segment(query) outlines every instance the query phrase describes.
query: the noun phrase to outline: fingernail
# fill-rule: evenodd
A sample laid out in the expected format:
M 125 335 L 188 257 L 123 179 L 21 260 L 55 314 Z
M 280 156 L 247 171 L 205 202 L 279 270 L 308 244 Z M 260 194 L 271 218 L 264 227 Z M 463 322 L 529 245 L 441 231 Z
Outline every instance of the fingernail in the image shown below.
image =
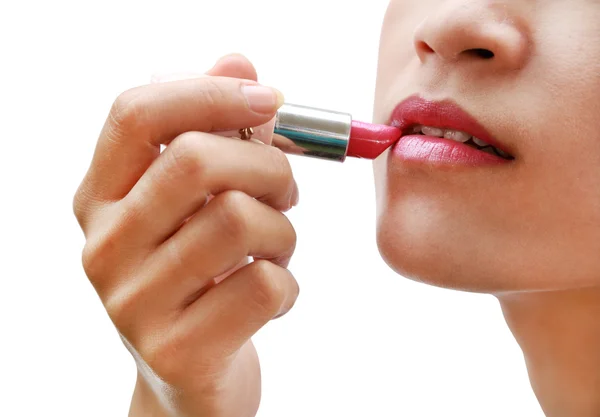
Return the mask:
M 273 88 L 257 85 L 242 85 L 242 92 L 245 97 L 249 108 L 253 111 L 258 113 L 267 114 L 274 113 L 283 103 L 283 95 L 277 90 Z
M 299 202 L 299 189 L 296 182 L 294 184 L 294 188 L 291 199 L 291 205 L 293 206 L 297 206 Z
M 273 317 L 273 320 L 283 317 L 285 315 L 291 310 L 292 306 L 287 306 L 286 304 L 286 306 L 281 308 L 281 309 L 277 314 L 277 315 Z

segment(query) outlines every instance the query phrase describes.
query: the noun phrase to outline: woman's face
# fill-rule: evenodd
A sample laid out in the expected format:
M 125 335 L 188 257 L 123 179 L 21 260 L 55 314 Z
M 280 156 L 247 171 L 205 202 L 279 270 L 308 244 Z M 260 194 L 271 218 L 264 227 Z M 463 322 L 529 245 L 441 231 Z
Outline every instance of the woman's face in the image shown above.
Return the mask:
M 465 290 L 489 292 L 534 289 L 560 289 L 600 285 L 600 0 L 391 0 L 382 29 L 375 107 L 375 122 L 401 125 L 405 134 L 416 130 L 375 161 L 378 213 L 378 245 L 386 262 L 402 275 L 428 283 Z M 473 148 L 472 139 L 465 145 L 459 142 L 474 136 L 510 155 L 504 158 Z

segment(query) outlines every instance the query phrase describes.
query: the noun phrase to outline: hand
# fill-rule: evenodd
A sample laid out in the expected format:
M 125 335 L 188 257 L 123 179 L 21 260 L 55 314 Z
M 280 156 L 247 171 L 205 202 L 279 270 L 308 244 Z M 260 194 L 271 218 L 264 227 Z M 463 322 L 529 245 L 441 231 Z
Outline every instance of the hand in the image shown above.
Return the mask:
M 124 342 L 136 361 L 139 375 L 129 415 L 159 416 L 250 417 L 256 414 L 260 398 L 260 367 L 250 337 L 269 321 L 288 312 L 298 296 L 298 284 L 286 268 L 295 247 L 296 233 L 283 212 L 297 202 L 298 191 L 286 156 L 275 147 L 213 135 L 207 132 L 262 125 L 273 118 L 283 99 L 273 88 L 260 92 L 253 66 L 245 58 L 236 55 L 223 58 L 205 77 L 148 85 L 125 92 L 115 101 L 100 136 L 91 165 L 74 198 L 74 211 L 87 239 L 83 252 L 83 266 Z M 161 154 L 160 144 L 168 145 Z

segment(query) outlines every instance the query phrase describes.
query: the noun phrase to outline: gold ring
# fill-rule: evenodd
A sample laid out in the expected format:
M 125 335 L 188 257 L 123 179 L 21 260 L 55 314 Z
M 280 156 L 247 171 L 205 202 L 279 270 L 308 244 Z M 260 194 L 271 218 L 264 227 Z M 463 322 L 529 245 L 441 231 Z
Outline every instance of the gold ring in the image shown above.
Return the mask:
M 242 140 L 250 140 L 252 136 L 254 133 L 253 128 L 249 127 L 251 128 L 244 128 L 239 130 L 239 134 L 240 134 Z

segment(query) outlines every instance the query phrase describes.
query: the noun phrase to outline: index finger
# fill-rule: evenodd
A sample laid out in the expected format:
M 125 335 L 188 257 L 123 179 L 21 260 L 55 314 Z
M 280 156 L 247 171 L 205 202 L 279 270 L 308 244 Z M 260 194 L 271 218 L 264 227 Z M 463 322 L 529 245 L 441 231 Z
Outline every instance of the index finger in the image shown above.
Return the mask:
M 161 144 L 166 144 L 179 135 L 188 131 L 210 132 L 220 130 L 240 129 L 264 124 L 274 117 L 276 111 L 284 103 L 280 91 L 260 85 L 254 81 L 222 77 L 204 77 L 149 85 L 132 89 L 120 95 L 114 103 L 100 135 L 90 168 L 80 188 L 84 195 L 91 196 L 98 202 L 119 200 L 125 196 L 159 154 Z

